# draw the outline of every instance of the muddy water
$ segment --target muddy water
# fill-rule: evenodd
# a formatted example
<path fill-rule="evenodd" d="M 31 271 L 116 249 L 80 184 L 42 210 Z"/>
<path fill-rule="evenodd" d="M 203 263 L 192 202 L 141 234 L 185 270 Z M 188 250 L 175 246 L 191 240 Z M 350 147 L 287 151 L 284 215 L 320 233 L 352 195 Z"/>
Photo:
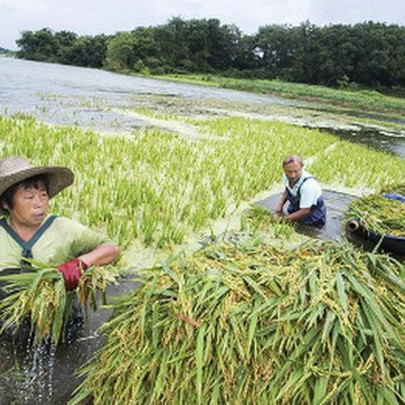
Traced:
<path fill-rule="evenodd" d="M 306 235 L 323 240 L 342 240 L 344 237 L 344 213 L 352 200 L 357 197 L 347 194 L 330 190 L 323 190 L 323 194 L 327 208 L 327 218 L 325 227 L 321 229 L 302 225 L 297 226 L 297 231 Z M 270 212 L 274 212 L 277 204 L 281 197 L 282 193 L 278 193 L 272 195 L 265 199 L 256 202 L 256 204 L 266 209 Z"/>
<path fill-rule="evenodd" d="M 327 131 L 336 135 L 340 138 L 353 142 L 362 144 L 372 148 L 395 154 L 405 159 L 405 141 L 404 137 L 395 135 L 381 131 L 377 131 L 374 129 L 370 129 L 364 128 L 354 131 L 350 129 L 338 128 L 328 128 Z"/>
<path fill-rule="evenodd" d="M 8 341 L 3 338 L 0 343 L 0 405 L 59 405 L 66 404 L 75 388 L 79 385 L 80 381 L 75 373 L 95 352 L 102 345 L 102 339 L 98 333 L 98 329 L 109 317 L 112 311 L 100 308 L 95 312 L 90 311 L 90 322 L 88 326 L 83 326 L 75 339 L 66 344 L 62 344 L 56 348 L 47 346 L 34 350 L 30 347 L 17 348 Z M 130 291 L 137 287 L 136 279 L 127 277 L 121 280 L 119 284 L 108 289 L 108 303 L 116 296 Z"/>
<path fill-rule="evenodd" d="M 395 128 L 389 127 L 393 117 L 383 115 L 373 116 L 357 111 L 330 109 L 325 105 L 291 100 L 231 90 L 124 75 L 93 69 L 29 61 L 0 57 L 0 114 L 12 115 L 18 113 L 29 114 L 49 123 L 75 125 L 104 132 L 130 133 L 136 128 L 155 125 L 152 121 L 135 114 L 124 113 L 126 109 L 146 108 L 163 113 L 167 112 L 182 115 L 244 115 L 260 119 L 267 119 L 283 121 L 306 127 L 323 129 L 355 142 L 361 143 L 405 157 L 405 120 L 395 119 Z M 358 121 L 359 116 L 374 119 L 388 126 L 367 124 L 364 120 Z"/>
<path fill-rule="evenodd" d="M 162 95 L 169 98 L 178 97 L 183 97 L 191 99 L 212 98 L 231 101 L 243 99 L 248 102 L 261 103 L 269 103 L 276 102 L 281 104 L 294 103 L 290 101 L 230 90 L 226 90 L 138 77 L 122 75 L 100 70 L 70 66 L 29 61 L 0 57 L 0 113 L 11 115 L 19 112 L 32 115 L 44 121 L 56 124 L 70 124 L 97 129 L 103 131 L 131 131 L 137 127 L 144 126 L 144 122 L 118 113 L 117 108 L 126 107 L 143 106 L 145 95 Z"/>

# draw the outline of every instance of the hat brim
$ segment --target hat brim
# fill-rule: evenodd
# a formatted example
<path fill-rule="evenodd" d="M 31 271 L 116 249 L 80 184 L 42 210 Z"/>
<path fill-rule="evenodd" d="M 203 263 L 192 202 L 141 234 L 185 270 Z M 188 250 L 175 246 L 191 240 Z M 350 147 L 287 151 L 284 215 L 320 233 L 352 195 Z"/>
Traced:
<path fill-rule="evenodd" d="M 48 186 L 49 184 L 48 192 L 49 198 L 52 198 L 64 189 L 72 184 L 74 179 L 74 174 L 69 168 L 56 166 L 52 167 L 46 166 L 48 167 L 36 167 L 28 168 L 6 176 L 2 177 L 0 181 L 0 196 L 8 189 L 19 182 L 38 175 L 46 175 L 48 179 Z M 0 208 L 0 214 L 8 213 L 1 207 Z"/>

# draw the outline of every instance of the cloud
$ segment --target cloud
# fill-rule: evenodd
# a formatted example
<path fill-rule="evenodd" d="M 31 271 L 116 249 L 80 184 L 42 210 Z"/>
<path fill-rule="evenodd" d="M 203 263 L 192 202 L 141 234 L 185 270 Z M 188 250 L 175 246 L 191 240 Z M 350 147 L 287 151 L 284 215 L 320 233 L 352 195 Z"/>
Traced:
<path fill-rule="evenodd" d="M 269 24 L 298 24 L 307 20 L 318 25 L 333 23 L 355 23 L 369 20 L 403 24 L 405 20 L 405 2 L 401 0 L 386 0 L 382 8 L 380 0 L 251 0 L 177 0 L 151 0 L 145 1 L 121 0 L 42 0 L 0 0 L 0 47 L 16 48 L 14 42 L 23 30 L 37 30 L 47 26 L 55 31 L 69 30 L 82 35 L 86 34 L 93 35 L 103 33 L 112 34 L 118 31 L 131 30 L 139 26 L 153 26 L 166 23 L 171 17 L 178 16 L 185 19 L 194 18 L 218 18 L 223 23 L 236 25 L 243 32 L 249 34 L 256 33 L 259 27 Z"/>
<path fill-rule="evenodd" d="M 369 21 L 404 24 L 405 18 L 405 3 L 401 0 L 385 0 L 382 8 L 380 0 L 343 0 L 330 2 L 319 0 L 312 0 L 309 13 L 312 17 L 310 21 L 317 24 L 340 23 L 348 24 L 359 23 Z"/>

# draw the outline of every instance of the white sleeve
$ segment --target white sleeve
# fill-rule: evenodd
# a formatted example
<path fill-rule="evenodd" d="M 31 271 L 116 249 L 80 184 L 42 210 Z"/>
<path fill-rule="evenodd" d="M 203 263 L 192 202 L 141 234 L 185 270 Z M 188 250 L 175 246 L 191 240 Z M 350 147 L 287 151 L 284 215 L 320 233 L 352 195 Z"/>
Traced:
<path fill-rule="evenodd" d="M 302 186 L 300 192 L 300 208 L 309 208 L 317 203 L 318 198 L 322 195 L 322 191 L 320 186 L 318 182 L 314 179 L 308 179 Z"/>

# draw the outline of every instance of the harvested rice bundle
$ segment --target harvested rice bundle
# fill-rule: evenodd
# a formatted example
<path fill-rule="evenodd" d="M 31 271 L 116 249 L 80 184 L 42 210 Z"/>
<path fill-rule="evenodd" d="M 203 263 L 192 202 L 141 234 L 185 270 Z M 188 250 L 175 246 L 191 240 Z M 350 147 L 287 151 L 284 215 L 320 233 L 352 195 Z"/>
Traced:
<path fill-rule="evenodd" d="M 246 244 L 210 246 L 190 258 L 184 258 L 144 272 L 140 278 L 141 288 L 114 304 L 115 315 L 103 328 L 106 341 L 93 360 L 80 372 L 87 377 L 69 404 L 75 404 L 92 395 L 94 404 L 303 404 L 403 403 L 405 399 L 405 300 L 404 269 L 401 264 L 388 256 L 355 251 L 351 246 L 326 244 L 319 246 L 312 244 L 290 251 L 253 243 L 249 239 Z"/>
<path fill-rule="evenodd" d="M 378 233 L 382 235 L 389 234 L 402 237 L 405 237 L 405 203 L 401 201 L 388 198 L 381 194 L 374 194 L 356 200 L 351 203 L 345 216 L 347 220 L 356 219 L 361 220 L 362 224 L 369 230 Z M 397 190 L 404 191 L 402 188 L 392 188 L 388 191 L 385 192 L 397 193 Z"/>
<path fill-rule="evenodd" d="M 99 298 L 101 295 L 101 302 L 105 305 L 107 302 L 107 286 L 115 283 L 119 273 L 117 268 L 111 266 L 105 267 L 94 266 L 87 269 L 80 278 L 77 293 L 81 305 L 85 311 L 86 318 L 89 319 L 88 310 L 89 306 L 93 311 L 97 310 Z"/>
<path fill-rule="evenodd" d="M 62 274 L 58 269 L 44 266 L 38 263 L 33 263 L 34 267 L 32 270 L 16 274 L 0 276 L 1 281 L 7 283 L 2 289 L 10 293 L 0 302 L 0 318 L 2 322 L 0 333 L 7 329 L 16 330 L 25 322 L 29 322 L 34 344 L 38 345 L 49 339 L 56 344 L 63 338 L 66 327 L 70 317 L 74 296 L 78 295 L 80 304 L 85 308 L 87 315 L 87 306 L 90 305 L 96 309 L 96 296 L 97 292 L 105 293 L 107 285 L 115 281 L 116 275 L 110 268 L 102 267 L 92 267 L 85 271 L 82 275 L 76 292 L 67 292 Z"/>
<path fill-rule="evenodd" d="M 295 233 L 294 224 L 285 220 L 285 218 L 273 214 L 267 209 L 258 205 L 253 204 L 248 209 L 243 212 L 241 219 L 241 229 L 256 233 L 259 231 L 264 231 L 276 238 L 283 238 L 288 239 Z"/>
<path fill-rule="evenodd" d="M 395 193 L 405 196 L 405 184 L 391 184 L 386 186 L 382 189 L 382 193 Z"/>

